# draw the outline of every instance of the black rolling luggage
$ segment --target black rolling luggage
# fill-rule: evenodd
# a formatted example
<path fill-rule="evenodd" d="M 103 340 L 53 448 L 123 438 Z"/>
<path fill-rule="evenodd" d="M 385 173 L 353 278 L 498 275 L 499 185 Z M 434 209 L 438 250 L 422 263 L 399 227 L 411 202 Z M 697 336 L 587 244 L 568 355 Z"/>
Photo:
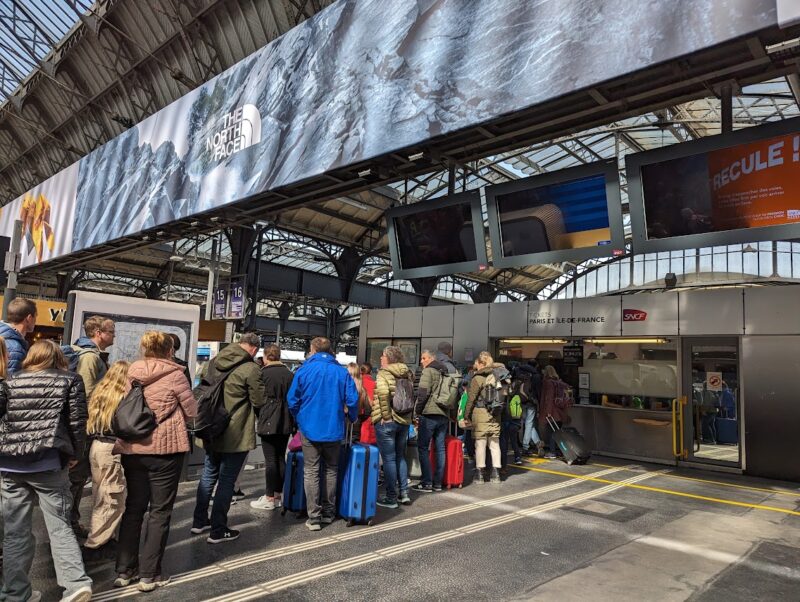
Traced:
<path fill-rule="evenodd" d="M 554 419 L 548 415 L 547 420 L 553 432 L 552 436 L 556 444 L 561 451 L 564 460 L 568 465 L 579 464 L 585 464 L 591 456 L 591 452 L 585 440 L 576 429 L 569 427 L 565 427 L 560 429 Z"/>

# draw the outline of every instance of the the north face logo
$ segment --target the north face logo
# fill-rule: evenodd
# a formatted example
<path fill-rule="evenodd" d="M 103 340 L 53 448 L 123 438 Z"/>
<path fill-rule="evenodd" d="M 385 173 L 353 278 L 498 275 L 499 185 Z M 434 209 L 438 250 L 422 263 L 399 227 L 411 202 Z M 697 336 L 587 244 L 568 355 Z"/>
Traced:
<path fill-rule="evenodd" d="M 647 318 L 647 313 L 641 310 L 635 309 L 623 309 L 623 321 L 645 321 Z"/>

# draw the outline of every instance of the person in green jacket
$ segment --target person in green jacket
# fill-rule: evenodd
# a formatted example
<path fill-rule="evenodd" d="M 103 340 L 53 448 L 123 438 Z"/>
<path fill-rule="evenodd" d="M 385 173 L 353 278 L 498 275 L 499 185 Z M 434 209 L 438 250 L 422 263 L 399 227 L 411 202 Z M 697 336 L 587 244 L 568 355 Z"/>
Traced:
<path fill-rule="evenodd" d="M 261 344 L 259 336 L 253 333 L 245 333 L 238 343 L 226 346 L 212 361 L 207 373 L 215 378 L 225 377 L 224 392 L 224 405 L 231 417 L 229 425 L 220 436 L 207 445 L 204 469 L 198 487 L 191 533 L 200 534 L 210 530 L 207 542 L 213 544 L 233 541 L 239 537 L 239 531 L 227 527 L 227 516 L 233 496 L 235 482 L 250 450 L 254 449 L 256 444 L 255 427 L 255 409 L 265 404 L 264 382 L 261 377 L 261 367 L 253 360 Z M 213 492 L 214 502 L 209 521 L 208 511 Z"/>

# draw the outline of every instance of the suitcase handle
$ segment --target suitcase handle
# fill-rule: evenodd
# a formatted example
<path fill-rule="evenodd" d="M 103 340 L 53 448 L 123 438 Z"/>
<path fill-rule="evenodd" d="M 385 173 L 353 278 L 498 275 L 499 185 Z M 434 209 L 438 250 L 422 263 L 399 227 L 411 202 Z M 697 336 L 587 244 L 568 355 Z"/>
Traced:
<path fill-rule="evenodd" d="M 552 416 L 548 414 L 546 418 L 548 424 L 554 433 L 560 430 L 557 423 Z"/>

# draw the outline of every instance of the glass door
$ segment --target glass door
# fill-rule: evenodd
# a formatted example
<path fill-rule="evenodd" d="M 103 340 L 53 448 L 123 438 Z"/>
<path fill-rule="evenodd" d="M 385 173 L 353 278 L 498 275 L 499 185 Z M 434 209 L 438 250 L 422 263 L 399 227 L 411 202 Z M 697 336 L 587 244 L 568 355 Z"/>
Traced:
<path fill-rule="evenodd" d="M 739 406 L 740 389 L 739 384 L 739 342 L 737 338 L 714 337 L 710 338 L 684 338 L 682 343 L 683 349 L 683 393 L 688 400 L 684 413 L 684 439 L 689 461 L 716 465 L 737 467 L 741 465 Z"/>

